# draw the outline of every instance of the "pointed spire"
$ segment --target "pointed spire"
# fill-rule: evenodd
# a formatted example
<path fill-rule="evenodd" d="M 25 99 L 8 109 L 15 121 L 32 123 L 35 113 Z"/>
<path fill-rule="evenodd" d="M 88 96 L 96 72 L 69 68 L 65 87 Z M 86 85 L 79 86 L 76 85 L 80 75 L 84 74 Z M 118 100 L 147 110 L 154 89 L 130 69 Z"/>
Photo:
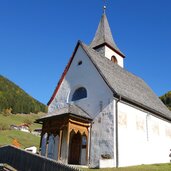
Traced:
<path fill-rule="evenodd" d="M 104 11 L 99 24 L 94 38 L 90 45 L 91 48 L 95 48 L 106 44 L 107 45 L 116 51 L 124 57 L 123 53 L 120 51 L 113 39 L 113 38 L 109 24 L 105 13 L 105 9 Z"/>

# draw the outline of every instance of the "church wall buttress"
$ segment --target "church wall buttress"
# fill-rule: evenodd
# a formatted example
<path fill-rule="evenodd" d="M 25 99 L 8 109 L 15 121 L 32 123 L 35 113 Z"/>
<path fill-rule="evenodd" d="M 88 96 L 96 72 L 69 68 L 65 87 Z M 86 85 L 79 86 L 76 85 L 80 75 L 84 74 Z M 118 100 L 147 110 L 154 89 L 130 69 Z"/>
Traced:
<path fill-rule="evenodd" d="M 106 107 L 102 109 L 102 110 L 96 118 L 94 119 L 92 127 L 92 131 L 91 136 L 92 134 L 91 143 L 91 154 L 90 152 L 91 167 L 97 167 L 102 166 L 101 163 L 101 162 L 106 161 L 113 161 L 107 166 L 106 164 L 106 167 L 114 167 L 115 162 L 114 161 L 114 126 L 113 105 L 113 101 L 111 101 Z"/>

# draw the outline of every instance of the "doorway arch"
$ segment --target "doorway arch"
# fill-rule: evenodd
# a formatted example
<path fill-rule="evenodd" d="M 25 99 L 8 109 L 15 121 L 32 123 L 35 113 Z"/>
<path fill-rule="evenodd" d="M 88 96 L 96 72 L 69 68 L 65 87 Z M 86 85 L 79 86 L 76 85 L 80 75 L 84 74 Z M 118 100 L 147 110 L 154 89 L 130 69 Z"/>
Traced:
<path fill-rule="evenodd" d="M 80 164 L 81 153 L 82 137 L 80 132 L 78 131 L 77 133 L 73 132 L 75 133 L 71 132 L 70 146 L 69 151 L 69 156 L 68 163 L 71 164 Z"/>

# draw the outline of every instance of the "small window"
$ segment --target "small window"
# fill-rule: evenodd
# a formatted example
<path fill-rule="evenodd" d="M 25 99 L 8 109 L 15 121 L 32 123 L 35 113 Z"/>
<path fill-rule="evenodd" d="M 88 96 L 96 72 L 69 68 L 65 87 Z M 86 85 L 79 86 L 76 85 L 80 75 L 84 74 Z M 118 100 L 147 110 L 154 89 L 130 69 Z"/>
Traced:
<path fill-rule="evenodd" d="M 82 63 L 82 61 L 80 61 L 79 60 L 78 65 L 81 65 Z"/>
<path fill-rule="evenodd" d="M 112 56 L 111 59 L 111 61 L 115 63 L 116 64 L 118 64 L 118 62 L 115 56 Z"/>
<path fill-rule="evenodd" d="M 81 88 L 76 89 L 72 97 L 72 101 L 74 101 L 82 99 L 87 97 L 87 90 L 83 87 L 79 87 Z"/>

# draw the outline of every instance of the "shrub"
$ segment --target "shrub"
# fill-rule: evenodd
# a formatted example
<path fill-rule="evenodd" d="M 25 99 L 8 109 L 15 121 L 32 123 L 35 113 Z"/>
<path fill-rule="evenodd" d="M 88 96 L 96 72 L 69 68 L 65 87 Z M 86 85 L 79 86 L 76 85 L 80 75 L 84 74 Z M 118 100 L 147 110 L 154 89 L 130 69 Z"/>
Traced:
<path fill-rule="evenodd" d="M 10 116 L 8 115 L 12 114 L 12 108 L 8 108 L 10 109 L 3 109 L 2 113 L 4 117 L 5 116 Z"/>
<path fill-rule="evenodd" d="M 1 132 L 3 130 L 9 130 L 9 128 L 8 124 L 2 123 L 0 123 L 0 128 Z"/>

